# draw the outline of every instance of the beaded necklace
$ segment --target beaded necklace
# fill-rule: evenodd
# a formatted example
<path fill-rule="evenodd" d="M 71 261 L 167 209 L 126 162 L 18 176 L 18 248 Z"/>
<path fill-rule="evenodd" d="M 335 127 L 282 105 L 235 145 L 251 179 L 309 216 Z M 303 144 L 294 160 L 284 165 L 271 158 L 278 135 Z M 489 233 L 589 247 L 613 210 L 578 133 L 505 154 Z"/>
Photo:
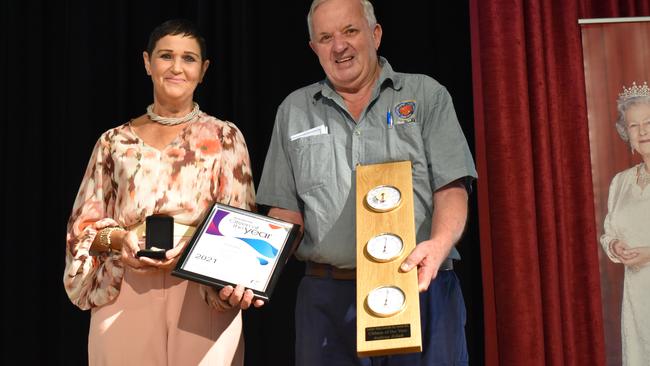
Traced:
<path fill-rule="evenodd" d="M 171 126 L 180 124 L 188 121 L 192 119 L 197 116 L 200 111 L 199 106 L 196 102 L 193 102 L 194 106 L 191 112 L 184 116 L 180 117 L 164 117 L 160 116 L 153 112 L 153 104 L 149 105 L 146 110 L 148 117 L 153 121 L 164 125 Z"/>

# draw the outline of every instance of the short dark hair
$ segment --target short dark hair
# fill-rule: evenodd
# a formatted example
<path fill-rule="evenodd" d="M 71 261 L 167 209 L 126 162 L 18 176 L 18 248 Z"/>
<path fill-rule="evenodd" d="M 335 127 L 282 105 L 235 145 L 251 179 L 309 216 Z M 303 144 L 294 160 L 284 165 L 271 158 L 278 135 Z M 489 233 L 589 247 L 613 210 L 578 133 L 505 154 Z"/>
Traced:
<path fill-rule="evenodd" d="M 168 20 L 156 27 L 150 34 L 147 46 L 147 52 L 150 56 L 152 54 L 157 42 L 162 38 L 168 35 L 181 35 L 195 39 L 199 45 L 202 60 L 207 60 L 207 52 L 205 40 L 201 34 L 197 26 L 196 26 L 190 21 L 186 19 L 171 19 L 173 20 Z"/>

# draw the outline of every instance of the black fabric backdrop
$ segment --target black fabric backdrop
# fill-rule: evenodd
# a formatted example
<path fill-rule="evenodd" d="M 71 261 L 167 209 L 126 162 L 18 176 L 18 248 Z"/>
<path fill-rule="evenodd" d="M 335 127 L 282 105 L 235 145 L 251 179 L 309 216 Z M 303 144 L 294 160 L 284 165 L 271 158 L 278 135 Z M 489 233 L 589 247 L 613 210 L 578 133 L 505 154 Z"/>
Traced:
<path fill-rule="evenodd" d="M 321 68 L 307 43 L 306 16 L 310 1 L 195 0 L 185 1 L 58 1 L 4 0 L 1 6 L 2 46 L 0 82 L 2 86 L 0 136 L 2 215 L 3 340 L 2 363 L 85 365 L 89 312 L 80 311 L 69 302 L 62 285 L 66 222 L 93 145 L 102 132 L 141 114 L 152 99 L 152 85 L 144 71 L 141 55 L 152 27 L 169 18 L 185 17 L 196 21 L 206 36 L 211 66 L 195 97 L 205 112 L 235 122 L 245 135 L 250 151 L 256 185 L 261 173 L 277 106 L 290 91 L 324 77 Z M 473 149 L 473 126 L 468 1 L 376 1 L 376 15 L 385 32 L 380 51 L 398 71 L 429 74 L 446 86 L 453 97 L 459 118 L 470 145 Z M 290 260 L 271 302 L 266 308 L 245 311 L 246 365 L 293 365 L 293 312 L 295 290 L 303 269 L 301 262 Z M 468 230 L 459 246 L 463 259 L 456 270 L 462 281 L 468 312 L 467 333 L 472 365 L 483 364 L 482 299 L 476 197 L 472 194 Z M 19 351 L 18 345 L 27 347 L 27 352 Z"/>

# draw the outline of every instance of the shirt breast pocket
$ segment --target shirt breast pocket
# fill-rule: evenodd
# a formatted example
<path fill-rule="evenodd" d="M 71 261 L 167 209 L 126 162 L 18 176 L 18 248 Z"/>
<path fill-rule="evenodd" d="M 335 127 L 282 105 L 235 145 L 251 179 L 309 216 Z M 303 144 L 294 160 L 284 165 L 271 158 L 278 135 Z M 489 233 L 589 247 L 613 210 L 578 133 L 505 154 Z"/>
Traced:
<path fill-rule="evenodd" d="M 410 160 L 413 162 L 423 158 L 424 151 L 422 133 L 420 124 L 416 122 L 411 122 L 409 123 L 395 125 L 393 129 L 388 129 L 388 144 L 390 152 L 390 158 L 393 160 Z"/>
<path fill-rule="evenodd" d="M 302 194 L 321 187 L 325 185 L 328 179 L 334 179 L 333 168 L 334 164 L 333 141 L 333 136 L 328 134 L 311 136 L 298 139 L 290 142 L 290 157 L 293 169 L 294 176 L 298 193 Z"/>

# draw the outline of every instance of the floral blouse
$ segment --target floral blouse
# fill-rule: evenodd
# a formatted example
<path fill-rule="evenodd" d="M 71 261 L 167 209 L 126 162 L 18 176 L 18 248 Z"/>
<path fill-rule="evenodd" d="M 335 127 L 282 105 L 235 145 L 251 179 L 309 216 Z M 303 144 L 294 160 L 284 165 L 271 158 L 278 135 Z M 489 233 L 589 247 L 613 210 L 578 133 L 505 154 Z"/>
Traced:
<path fill-rule="evenodd" d="M 255 195 L 247 146 L 241 133 L 233 123 L 219 120 L 202 112 L 195 120 L 188 122 L 186 127 L 162 150 L 149 146 L 136 135 L 128 123 L 107 131 L 101 135 L 95 146 L 73 207 L 67 227 L 67 243 L 64 285 L 70 300 L 81 309 L 87 309 L 108 303 L 118 295 L 124 271 L 120 258 L 120 253 L 91 255 L 89 250 L 96 235 L 103 228 L 113 226 L 131 228 L 145 221 L 146 216 L 153 214 L 165 214 L 173 216 L 176 222 L 187 225 L 196 225 L 206 210 L 214 201 L 249 210 L 255 209 Z"/>

